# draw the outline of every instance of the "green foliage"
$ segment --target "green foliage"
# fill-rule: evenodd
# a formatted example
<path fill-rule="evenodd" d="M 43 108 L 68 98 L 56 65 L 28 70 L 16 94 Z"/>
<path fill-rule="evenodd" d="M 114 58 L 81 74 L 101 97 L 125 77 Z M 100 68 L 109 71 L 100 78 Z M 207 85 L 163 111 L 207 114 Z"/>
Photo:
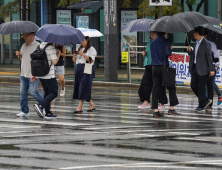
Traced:
<path fill-rule="evenodd" d="M 3 20 L 13 14 L 17 13 L 19 10 L 19 0 L 15 0 L 10 2 L 9 2 L 5 5 L 0 6 L 0 18 L 4 19 Z"/>
<path fill-rule="evenodd" d="M 60 6 L 64 6 L 72 4 L 77 2 L 84 1 L 88 1 L 86 0 L 60 0 L 60 4 L 59 2 L 58 7 Z"/>
<path fill-rule="evenodd" d="M 130 7 L 131 1 L 132 0 L 124 0 L 123 5 L 121 6 L 128 8 Z"/>
<path fill-rule="evenodd" d="M 152 16 L 159 17 L 159 7 L 149 7 L 149 0 L 144 0 L 139 6 L 139 10 L 137 12 L 138 17 L 143 17 L 144 15 L 147 16 L 151 17 Z M 173 0 L 173 5 L 171 6 L 163 6 L 162 9 L 162 16 L 170 16 L 175 14 L 181 12 L 183 8 L 179 1 L 180 0 Z"/>
<path fill-rule="evenodd" d="M 196 4 L 196 0 L 187 0 L 184 2 L 188 5 L 195 5 Z"/>

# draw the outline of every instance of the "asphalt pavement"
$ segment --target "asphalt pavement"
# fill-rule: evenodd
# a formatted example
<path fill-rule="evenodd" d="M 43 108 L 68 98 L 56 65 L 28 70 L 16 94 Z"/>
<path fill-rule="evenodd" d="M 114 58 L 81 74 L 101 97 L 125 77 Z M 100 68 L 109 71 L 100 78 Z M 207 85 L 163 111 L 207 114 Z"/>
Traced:
<path fill-rule="evenodd" d="M 66 97 L 57 97 L 52 103 L 52 110 L 58 117 L 58 119 L 50 121 L 39 118 L 32 106 L 37 102 L 29 95 L 30 114 L 29 118 L 17 118 L 15 115 L 20 112 L 19 95 L 19 83 L 5 82 L 0 84 L 0 111 L 1 115 L 0 120 L 0 169 L 4 170 L 9 169 L 29 170 L 34 169 L 59 169 L 64 170 L 79 169 L 94 170 L 153 169 L 198 169 L 203 170 L 222 169 L 222 152 L 221 148 L 222 138 L 222 112 L 221 107 L 216 105 L 216 97 L 212 111 L 203 113 L 196 113 L 193 111 L 197 105 L 197 98 L 191 93 L 178 93 L 178 98 L 180 103 L 175 109 L 182 114 L 178 116 L 167 115 L 169 105 L 166 105 L 166 109 L 161 111 L 165 116 L 162 118 L 152 118 L 153 111 L 149 109 L 139 110 L 136 107 L 141 104 L 137 92 L 138 89 L 127 86 L 121 88 L 114 86 L 93 86 L 92 97 L 97 109 L 92 113 L 85 112 L 89 107 L 89 103 L 84 103 L 83 114 L 73 114 L 78 105 L 78 100 L 72 100 L 73 85 L 66 85 Z M 42 91 L 41 85 L 39 86 L 40 93 Z"/>

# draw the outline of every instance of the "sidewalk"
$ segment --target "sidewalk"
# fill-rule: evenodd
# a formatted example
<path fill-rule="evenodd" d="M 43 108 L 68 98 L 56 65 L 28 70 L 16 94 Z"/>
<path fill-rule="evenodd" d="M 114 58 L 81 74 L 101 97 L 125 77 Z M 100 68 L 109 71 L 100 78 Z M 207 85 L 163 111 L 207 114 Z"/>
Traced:
<path fill-rule="evenodd" d="M 96 86 L 113 86 L 118 87 L 133 88 L 138 89 L 144 72 L 144 70 L 132 70 L 131 76 L 132 80 L 131 79 L 132 83 L 130 84 L 128 83 L 127 76 L 127 69 L 125 68 L 118 69 L 118 82 L 104 82 L 104 68 L 96 68 L 95 71 L 95 77 L 93 80 L 93 85 Z M 20 66 L 16 64 L 6 65 L 4 65 L 0 64 L 0 82 L 13 82 L 18 83 L 20 82 L 19 78 L 20 74 Z M 65 76 L 66 84 L 69 85 L 73 85 L 74 77 L 74 68 L 70 67 L 66 67 L 65 72 Z M 177 92 L 184 93 L 190 93 L 191 91 L 190 87 L 188 86 L 177 86 Z"/>

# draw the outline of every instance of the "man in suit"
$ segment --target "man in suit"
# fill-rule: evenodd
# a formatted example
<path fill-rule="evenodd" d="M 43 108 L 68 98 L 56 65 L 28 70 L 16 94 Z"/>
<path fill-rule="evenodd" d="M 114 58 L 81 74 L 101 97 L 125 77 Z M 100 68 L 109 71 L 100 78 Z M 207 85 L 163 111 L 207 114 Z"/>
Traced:
<path fill-rule="evenodd" d="M 205 30 L 203 27 L 199 26 L 194 29 L 194 38 L 197 40 L 195 46 L 194 50 L 192 51 L 190 45 L 187 49 L 188 53 L 190 56 L 189 67 L 189 71 L 191 75 L 191 87 L 193 91 L 198 98 L 199 105 L 198 106 L 195 110 L 195 112 L 204 112 L 208 105 L 209 106 L 212 102 L 212 100 L 209 100 L 206 96 L 205 90 L 206 86 L 207 80 L 210 76 L 214 76 L 215 72 L 215 69 L 213 65 L 211 47 L 210 43 L 206 40 L 204 38 L 204 34 Z"/>

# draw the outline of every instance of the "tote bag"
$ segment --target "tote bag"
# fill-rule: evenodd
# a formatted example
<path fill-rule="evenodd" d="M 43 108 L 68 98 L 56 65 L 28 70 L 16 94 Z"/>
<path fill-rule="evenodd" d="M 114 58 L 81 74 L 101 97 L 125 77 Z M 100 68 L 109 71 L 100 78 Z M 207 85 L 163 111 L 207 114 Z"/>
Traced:
<path fill-rule="evenodd" d="M 169 87 L 175 87 L 176 83 L 176 79 L 175 81 L 176 75 L 176 68 L 167 67 L 165 66 L 166 50 L 166 41 L 165 39 L 164 50 L 164 66 L 162 70 L 162 86 Z"/>
<path fill-rule="evenodd" d="M 82 73 L 87 74 L 92 74 L 92 64 L 90 63 L 85 63 L 84 72 Z"/>

